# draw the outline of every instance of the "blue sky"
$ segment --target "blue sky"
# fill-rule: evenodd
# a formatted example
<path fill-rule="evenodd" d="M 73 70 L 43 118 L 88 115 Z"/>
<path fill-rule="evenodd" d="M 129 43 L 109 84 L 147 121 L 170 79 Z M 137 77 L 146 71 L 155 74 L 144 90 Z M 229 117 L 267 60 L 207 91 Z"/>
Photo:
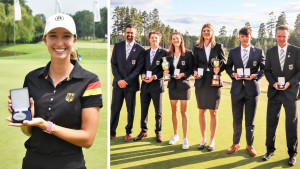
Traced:
<path fill-rule="evenodd" d="M 46 16 L 46 18 L 54 14 L 55 14 L 55 4 L 56 0 L 25 0 L 27 1 L 26 3 L 32 10 L 34 15 L 42 13 Z M 62 11 L 63 13 L 74 14 L 78 11 L 85 10 L 93 11 L 93 0 L 60 0 L 62 8 Z M 100 7 L 100 8 L 107 7 L 108 1 L 109 0 L 98 0 Z"/>
<path fill-rule="evenodd" d="M 253 0 L 249 1 L 241 0 L 205 0 L 207 1 L 199 0 L 127 0 L 110 0 L 110 6 L 112 10 L 116 6 L 132 6 L 138 9 L 148 11 L 148 12 L 156 8 L 159 10 L 161 20 L 164 24 L 169 25 L 181 32 L 185 32 L 187 31 L 192 35 L 199 35 L 202 25 L 206 23 L 210 23 L 214 26 L 217 36 L 221 27 L 226 25 L 227 35 L 231 35 L 235 28 L 240 29 L 247 22 L 249 22 L 253 30 L 254 36 L 257 36 L 257 32 L 260 24 L 268 21 L 270 12 L 274 12 L 276 19 L 283 10 L 286 14 L 287 20 L 289 28 L 293 28 L 296 17 L 300 12 L 300 0 Z"/>

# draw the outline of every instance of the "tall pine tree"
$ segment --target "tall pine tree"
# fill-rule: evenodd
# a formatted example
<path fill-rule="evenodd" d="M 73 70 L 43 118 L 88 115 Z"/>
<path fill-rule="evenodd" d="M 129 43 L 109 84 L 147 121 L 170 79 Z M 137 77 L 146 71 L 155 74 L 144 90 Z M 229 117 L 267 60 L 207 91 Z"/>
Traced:
<path fill-rule="evenodd" d="M 275 18 L 277 17 L 275 17 L 273 12 L 269 13 L 269 19 L 267 23 L 266 22 L 267 28 L 267 29 L 270 41 L 269 40 L 268 48 L 272 46 L 273 46 L 273 33 L 275 29 Z"/>
<path fill-rule="evenodd" d="M 280 26 L 281 25 L 287 25 L 286 16 L 285 12 L 283 11 L 278 17 L 278 19 L 276 23 L 276 27 Z"/>
<path fill-rule="evenodd" d="M 219 36 L 221 39 L 222 44 L 226 45 L 224 43 L 227 32 L 226 30 L 226 26 L 222 26 L 219 32 Z"/>

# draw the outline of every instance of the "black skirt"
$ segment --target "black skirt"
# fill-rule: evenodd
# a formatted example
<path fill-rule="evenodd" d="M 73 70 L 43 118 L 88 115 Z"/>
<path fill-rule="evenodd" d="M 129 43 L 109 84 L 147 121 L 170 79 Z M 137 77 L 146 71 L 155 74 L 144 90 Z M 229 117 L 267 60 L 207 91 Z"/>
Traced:
<path fill-rule="evenodd" d="M 33 152 L 34 151 L 27 150 L 25 157 L 23 159 L 22 169 L 51 169 L 57 168 L 55 169 L 86 169 L 85 165 L 85 161 L 82 153 L 78 153 L 73 155 L 60 155 L 54 156 L 41 154 Z"/>
<path fill-rule="evenodd" d="M 197 103 L 199 109 L 208 109 L 217 110 L 219 106 L 221 95 L 221 88 L 219 87 L 211 86 L 212 76 L 204 76 L 203 82 L 201 86 L 202 87 L 195 87 L 195 91 Z"/>
<path fill-rule="evenodd" d="M 169 99 L 172 100 L 190 100 L 191 91 L 189 87 L 189 89 L 179 89 L 175 87 L 176 88 L 169 88 Z"/>

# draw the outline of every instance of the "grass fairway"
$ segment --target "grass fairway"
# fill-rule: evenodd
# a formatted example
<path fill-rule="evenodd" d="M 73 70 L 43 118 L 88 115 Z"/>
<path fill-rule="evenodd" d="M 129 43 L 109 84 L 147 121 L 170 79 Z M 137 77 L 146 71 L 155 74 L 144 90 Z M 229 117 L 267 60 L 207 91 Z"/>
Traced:
<path fill-rule="evenodd" d="M 110 165 L 112 169 L 164 169 L 175 168 L 198 169 L 207 168 L 212 169 L 241 168 L 245 169 L 252 168 L 258 169 L 281 168 L 285 168 L 289 167 L 287 163 L 289 157 L 287 152 L 285 132 L 285 113 L 283 108 L 277 130 L 276 147 L 277 149 L 274 156 L 267 162 L 262 161 L 262 157 L 266 152 L 265 142 L 266 134 L 267 84 L 268 84 L 264 77 L 260 82 L 262 93 L 259 97 L 258 106 L 255 121 L 255 133 L 254 146 L 257 151 L 257 156 L 253 157 L 249 155 L 246 149 L 245 129 L 243 119 L 243 130 L 240 142 L 242 148 L 235 153 L 230 155 L 226 154 L 226 150 L 232 145 L 232 137 L 233 133 L 231 103 L 230 86 L 222 87 L 222 94 L 218 114 L 219 122 L 215 139 L 216 149 L 211 152 L 207 152 L 207 144 L 204 150 L 200 151 L 197 147 L 201 140 L 201 136 L 198 119 L 198 112 L 195 95 L 194 87 L 192 87 L 192 96 L 189 105 L 189 132 L 188 137 L 190 146 L 189 150 L 182 150 L 182 133 L 181 116 L 179 112 L 179 129 L 180 141 L 173 145 L 168 145 L 169 140 L 173 134 L 173 129 L 171 115 L 171 108 L 169 100 L 167 87 L 163 97 L 163 118 L 162 129 L 163 143 L 157 143 L 155 139 L 155 115 L 153 105 L 151 102 L 149 113 L 148 121 L 148 137 L 136 142 L 132 141 L 128 143 L 124 142 L 125 131 L 125 127 L 127 123 L 127 116 L 126 105 L 124 104 L 121 112 L 119 125 L 117 131 L 117 138 L 110 141 Z M 136 113 L 133 128 L 133 137 L 137 136 L 141 130 L 140 127 L 140 92 L 137 92 Z M 224 82 L 231 82 L 227 74 L 222 73 Z M 292 168 L 300 168 L 300 156 L 297 156 L 298 163 Z M 207 138 L 210 138 L 209 129 L 209 114 L 207 114 L 208 122 Z"/>
<path fill-rule="evenodd" d="M 25 154 L 26 149 L 24 147 L 24 143 L 28 138 L 17 128 L 7 126 L 8 122 L 4 119 L 10 115 L 7 109 L 7 96 L 9 93 L 9 89 L 22 87 L 24 78 L 27 73 L 32 70 L 46 65 L 50 59 L 50 57 L 46 47 L 43 43 L 39 43 L 35 44 L 21 44 L 16 46 L 18 56 L 14 57 L 14 48 L 12 45 L 4 46 L 0 46 L 0 113 L 0 131 L 1 135 L 0 144 L 0 169 L 19 169 L 22 165 L 22 160 Z M 84 152 L 87 168 L 93 169 L 107 168 L 107 105 L 106 101 L 107 91 L 107 72 L 106 74 L 107 66 L 106 60 L 107 52 L 107 43 L 95 43 L 95 56 L 93 56 L 93 43 L 86 41 L 78 41 L 76 45 L 83 60 L 79 62 L 81 66 L 86 69 L 97 74 L 101 81 L 104 106 L 100 112 L 100 120 L 97 135 L 93 146 L 89 149 L 84 149 Z"/>

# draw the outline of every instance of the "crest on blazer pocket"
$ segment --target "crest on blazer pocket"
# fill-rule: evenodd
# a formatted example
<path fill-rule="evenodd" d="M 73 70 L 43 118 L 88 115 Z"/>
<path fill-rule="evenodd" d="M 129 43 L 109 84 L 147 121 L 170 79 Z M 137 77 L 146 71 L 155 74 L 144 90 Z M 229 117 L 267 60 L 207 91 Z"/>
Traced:
<path fill-rule="evenodd" d="M 135 65 L 136 64 L 136 60 L 132 60 L 132 65 Z"/>
<path fill-rule="evenodd" d="M 290 64 L 289 66 L 289 70 L 293 70 L 293 64 Z"/>
<path fill-rule="evenodd" d="M 182 61 L 182 65 L 184 66 L 185 65 L 185 61 Z"/>
<path fill-rule="evenodd" d="M 257 66 L 257 61 L 253 61 L 253 66 Z"/>
<path fill-rule="evenodd" d="M 156 65 L 159 65 L 160 63 L 159 59 L 157 62 L 156 60 Z"/>
<path fill-rule="evenodd" d="M 75 94 L 76 93 L 67 93 L 65 100 L 68 102 L 72 102 L 74 100 Z"/>

